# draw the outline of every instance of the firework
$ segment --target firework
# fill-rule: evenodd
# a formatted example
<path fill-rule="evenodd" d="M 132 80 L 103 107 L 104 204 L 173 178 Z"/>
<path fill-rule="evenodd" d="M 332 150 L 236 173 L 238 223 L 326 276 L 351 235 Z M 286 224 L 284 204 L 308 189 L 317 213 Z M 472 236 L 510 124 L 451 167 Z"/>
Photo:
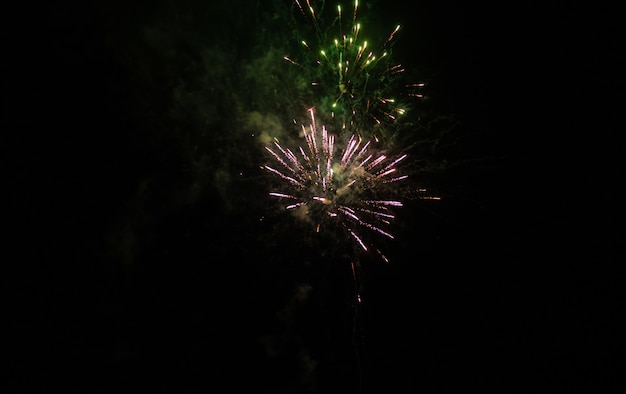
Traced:
<path fill-rule="evenodd" d="M 309 109 L 310 123 L 306 126 L 302 124 L 301 129 L 306 145 L 293 149 L 284 146 L 277 140 L 270 146 L 265 147 L 274 164 L 261 167 L 280 180 L 280 186 L 273 190 L 269 194 L 285 203 L 285 209 L 293 212 L 311 226 L 317 232 L 324 231 L 329 227 L 339 227 L 354 240 L 361 250 L 368 251 L 370 246 L 363 235 L 366 232 L 393 239 L 393 235 L 389 232 L 388 228 L 395 217 L 394 210 L 403 206 L 402 201 L 383 197 L 387 193 L 394 190 L 393 185 L 408 177 L 399 173 L 397 166 L 408 156 L 404 155 L 393 158 L 388 157 L 384 152 L 376 151 L 372 146 L 372 141 L 363 139 L 357 135 L 351 135 L 341 150 L 336 147 L 335 135 L 329 133 L 326 126 L 317 127 L 314 109 Z"/>
<path fill-rule="evenodd" d="M 396 26 L 386 38 L 378 40 L 378 44 L 373 47 L 365 39 L 361 39 L 363 27 L 357 18 L 359 5 L 358 0 L 354 0 L 352 13 L 344 17 L 341 5 L 337 5 L 337 15 L 329 27 L 324 27 L 314 7 L 309 0 L 294 0 L 301 18 L 305 19 L 312 41 L 304 37 L 298 41 L 302 49 L 302 60 L 284 56 L 285 60 L 301 69 L 315 92 L 317 106 L 353 129 L 367 130 L 371 126 L 395 121 L 406 112 L 406 108 L 392 93 L 401 91 L 403 97 L 422 97 L 423 83 L 403 83 L 401 77 L 406 69 L 400 64 L 395 64 L 391 58 L 391 50 L 401 25 Z"/>

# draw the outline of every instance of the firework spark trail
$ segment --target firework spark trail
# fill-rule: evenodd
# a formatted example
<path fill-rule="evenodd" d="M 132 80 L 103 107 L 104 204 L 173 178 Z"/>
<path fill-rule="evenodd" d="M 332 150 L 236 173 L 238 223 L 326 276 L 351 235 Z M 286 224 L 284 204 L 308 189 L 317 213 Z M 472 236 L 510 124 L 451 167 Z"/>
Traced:
<path fill-rule="evenodd" d="M 342 8 L 338 5 L 336 19 L 330 27 L 337 26 L 338 37 L 331 39 L 330 34 L 323 28 L 314 8 L 310 1 L 306 0 L 306 7 L 298 0 L 294 0 L 301 15 L 312 28 L 319 50 L 305 39 L 299 41 L 307 61 L 297 61 L 289 56 L 283 56 L 284 60 L 302 69 L 310 80 L 310 84 L 321 92 L 321 102 L 316 104 L 329 110 L 333 118 L 337 115 L 344 123 L 362 125 L 367 118 L 377 126 L 385 122 L 393 122 L 406 113 L 406 108 L 391 95 L 391 91 L 397 88 L 400 76 L 405 70 L 401 64 L 391 64 L 390 51 L 401 25 L 397 25 L 377 49 L 369 49 L 368 41 L 359 39 L 362 27 L 357 18 L 359 2 L 354 0 L 352 16 L 349 20 L 350 28 L 344 30 Z M 423 98 L 423 83 L 408 83 L 401 87 L 406 97 L 415 98 Z"/>
<path fill-rule="evenodd" d="M 394 191 L 387 184 L 407 179 L 406 175 L 390 177 L 397 172 L 397 167 L 408 155 L 403 155 L 391 161 L 386 155 L 371 149 L 371 141 L 366 141 L 355 135 L 351 136 L 338 159 L 334 156 L 335 144 L 335 136 L 329 133 L 325 126 L 317 128 L 314 109 L 309 110 L 310 122 L 308 126 L 301 125 L 307 147 L 298 146 L 299 155 L 294 154 L 291 149 L 284 147 L 277 139 L 272 146 L 265 146 L 276 165 L 265 165 L 261 167 L 284 181 L 279 189 L 269 193 L 270 196 L 293 201 L 284 207 L 288 210 L 296 210 L 314 224 L 317 232 L 326 225 L 340 225 L 358 244 L 365 252 L 369 249 L 362 234 L 362 230 L 369 230 L 391 239 L 395 238 L 386 228 L 395 217 L 391 209 L 404 206 L 399 200 L 374 198 L 382 193 Z"/>

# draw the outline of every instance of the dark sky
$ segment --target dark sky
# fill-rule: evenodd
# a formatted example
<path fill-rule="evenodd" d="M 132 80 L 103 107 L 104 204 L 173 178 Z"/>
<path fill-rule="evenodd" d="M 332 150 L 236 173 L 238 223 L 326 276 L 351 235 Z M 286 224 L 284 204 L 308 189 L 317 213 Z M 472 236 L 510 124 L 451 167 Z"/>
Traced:
<path fill-rule="evenodd" d="M 275 206 L 267 196 L 266 176 L 259 168 L 266 158 L 259 137 L 263 131 L 279 135 L 304 104 L 292 99 L 294 79 L 281 58 L 291 46 L 291 1 L 238 2 L 186 0 L 162 1 L 56 1 L 40 7 L 14 6 L 5 36 L 3 149 L 8 238 L 5 264 L 8 358 L 8 393 L 119 393 L 144 391 L 164 393 L 256 392 L 261 393 L 456 393 L 469 390 L 485 392 L 621 392 L 625 387 L 625 346 L 617 321 L 624 309 L 623 276 L 613 274 L 615 265 L 623 262 L 623 230 L 608 230 L 605 220 L 619 224 L 619 211 L 609 211 L 617 194 L 608 190 L 598 194 L 600 177 L 614 177 L 610 168 L 595 177 L 590 169 L 595 152 L 591 131 L 578 138 L 571 134 L 583 122 L 577 113 L 597 108 L 592 104 L 578 106 L 575 65 L 596 57 L 588 50 L 581 61 L 577 49 L 610 46 L 579 30 L 573 37 L 563 32 L 577 24 L 559 12 L 453 1 L 379 2 L 367 14 L 366 2 L 360 5 L 369 30 L 379 36 L 402 24 L 393 55 L 425 81 L 428 99 L 417 104 L 394 146 L 411 145 L 414 180 L 443 198 L 438 202 L 418 200 L 408 191 L 394 227 L 395 240 L 380 245 L 392 259 L 386 265 L 369 254 L 355 254 L 348 236 L 317 237 Z M 350 262 L 360 262 L 359 281 L 353 279 Z M 604 119 L 594 119 L 593 127 L 605 127 Z M 355 305 L 355 284 L 363 301 Z"/>

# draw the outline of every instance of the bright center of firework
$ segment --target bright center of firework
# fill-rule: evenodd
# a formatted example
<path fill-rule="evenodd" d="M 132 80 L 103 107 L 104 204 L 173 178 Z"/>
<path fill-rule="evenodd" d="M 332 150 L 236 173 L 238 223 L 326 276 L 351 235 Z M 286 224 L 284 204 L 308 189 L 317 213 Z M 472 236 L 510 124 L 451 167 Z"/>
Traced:
<path fill-rule="evenodd" d="M 294 150 L 284 147 L 276 139 L 273 146 L 266 149 L 278 165 L 264 165 L 264 169 L 279 177 L 283 182 L 279 190 L 268 193 L 272 196 L 289 201 L 285 208 L 296 212 L 297 216 L 314 225 L 317 232 L 325 225 L 337 224 L 344 228 L 363 249 L 368 250 L 360 234 L 363 228 L 390 238 L 394 237 L 384 229 L 395 216 L 390 209 L 403 206 L 401 201 L 379 198 L 393 183 L 406 178 L 406 176 L 396 176 L 396 165 L 407 156 L 404 155 L 390 162 L 385 154 L 372 152 L 369 141 L 365 141 L 355 135 L 350 137 L 340 155 L 335 156 L 335 137 L 327 132 L 326 127 L 322 126 L 320 130 L 316 125 L 313 109 L 309 109 L 311 124 L 301 126 L 306 143 L 306 149 L 301 146 Z"/>

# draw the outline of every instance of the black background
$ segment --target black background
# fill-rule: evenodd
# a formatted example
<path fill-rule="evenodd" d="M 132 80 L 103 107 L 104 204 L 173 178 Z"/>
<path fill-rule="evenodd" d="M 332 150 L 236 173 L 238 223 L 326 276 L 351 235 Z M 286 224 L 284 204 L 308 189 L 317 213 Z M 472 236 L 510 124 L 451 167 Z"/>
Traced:
<path fill-rule="evenodd" d="M 455 122 L 452 135 L 437 157 L 449 165 L 429 179 L 445 198 L 438 206 L 408 202 L 402 212 L 388 265 L 362 257 L 362 305 L 355 316 L 350 260 L 340 254 L 319 254 L 307 237 L 269 213 L 258 168 L 262 154 L 241 129 L 240 115 L 250 108 L 263 109 L 272 81 L 248 83 L 245 65 L 262 56 L 261 37 L 271 37 L 291 2 L 184 2 L 60 2 L 11 8 L 5 14 L 3 139 L 6 251 L 4 265 L 6 347 L 5 392 L 129 392 L 196 393 L 250 391 L 265 393 L 446 393 L 472 389 L 484 392 L 624 392 L 624 339 L 619 323 L 624 310 L 623 277 L 616 268 L 624 261 L 623 233 L 616 189 L 624 177 L 610 122 L 617 106 L 612 98 L 620 83 L 599 78 L 614 69 L 612 41 L 597 33 L 617 34 L 608 10 L 548 9 L 544 6 L 431 1 L 377 5 L 376 20 L 404 26 L 395 51 L 405 62 L 429 74 L 429 110 Z"/>

